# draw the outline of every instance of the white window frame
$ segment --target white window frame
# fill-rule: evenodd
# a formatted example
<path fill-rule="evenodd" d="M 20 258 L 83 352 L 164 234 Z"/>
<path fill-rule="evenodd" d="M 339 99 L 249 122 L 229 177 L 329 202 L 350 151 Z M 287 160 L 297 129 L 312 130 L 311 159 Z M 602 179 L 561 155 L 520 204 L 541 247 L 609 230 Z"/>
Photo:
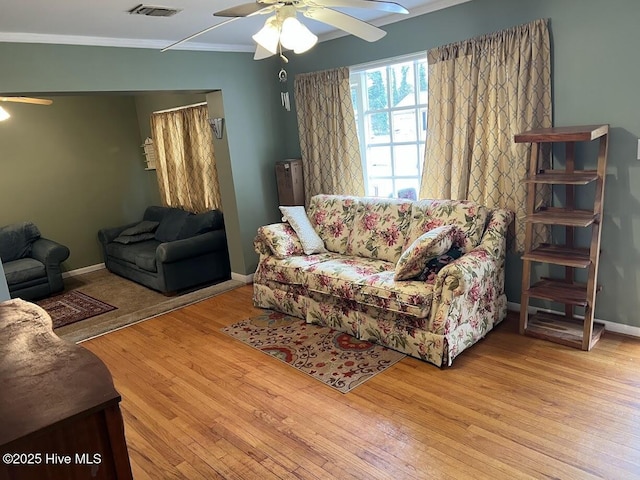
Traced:
<path fill-rule="evenodd" d="M 419 64 L 423 63 L 426 71 L 427 65 L 427 52 L 422 52 L 417 54 L 395 57 L 376 62 L 359 65 L 350 68 L 350 80 L 362 160 L 366 195 L 375 197 L 378 192 L 370 191 L 371 180 L 391 181 L 393 188 L 392 197 L 398 196 L 397 180 L 417 180 L 416 187 L 416 195 L 418 194 L 424 160 L 424 152 L 426 141 L 426 121 L 428 104 L 425 98 L 424 104 L 420 102 Z M 409 62 L 413 62 L 414 84 L 413 105 L 392 106 L 390 83 L 390 67 Z M 387 97 L 387 107 L 378 109 L 366 109 L 367 99 L 366 71 L 384 68 L 386 76 L 385 81 Z M 404 111 L 415 111 L 415 126 L 418 138 L 414 141 L 396 141 L 392 132 L 393 113 Z M 390 136 L 388 142 L 370 142 L 366 137 L 366 116 L 377 113 L 387 113 L 390 124 Z M 391 175 L 373 176 L 369 178 L 367 156 L 370 146 L 381 147 L 389 147 L 390 155 Z M 416 145 L 418 175 L 396 175 L 395 146 Z"/>

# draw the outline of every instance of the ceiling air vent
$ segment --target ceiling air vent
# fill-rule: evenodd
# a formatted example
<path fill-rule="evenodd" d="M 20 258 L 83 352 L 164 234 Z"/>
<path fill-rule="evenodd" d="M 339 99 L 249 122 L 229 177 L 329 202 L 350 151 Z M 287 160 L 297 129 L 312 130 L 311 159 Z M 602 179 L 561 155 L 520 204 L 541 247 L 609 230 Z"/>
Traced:
<path fill-rule="evenodd" d="M 180 11 L 179 9 L 169 8 L 170 7 L 153 6 L 141 4 L 128 11 L 130 14 L 143 15 L 147 16 L 162 17 L 169 17 L 174 15 Z"/>

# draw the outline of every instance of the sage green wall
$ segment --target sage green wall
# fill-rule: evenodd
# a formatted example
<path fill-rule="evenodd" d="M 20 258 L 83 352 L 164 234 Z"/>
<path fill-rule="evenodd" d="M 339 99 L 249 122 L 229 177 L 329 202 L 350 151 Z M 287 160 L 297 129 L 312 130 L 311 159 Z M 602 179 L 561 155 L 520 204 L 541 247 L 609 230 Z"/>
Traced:
<path fill-rule="evenodd" d="M 605 3 L 595 0 L 474 0 L 457 6 L 383 27 L 389 35 L 372 45 L 349 36 L 322 43 L 306 54 L 292 57 L 288 68 L 291 78 L 297 73 L 357 64 L 425 50 L 441 45 L 504 29 L 540 18 L 549 18 L 552 35 L 553 71 L 554 124 L 559 126 L 604 123 L 612 125 L 606 187 L 599 282 L 603 287 L 596 304 L 596 317 L 638 327 L 640 322 L 640 161 L 636 159 L 637 139 L 640 135 L 640 96 L 638 92 L 640 65 L 638 60 L 640 4 L 637 0 L 612 0 Z M 520 303 L 521 262 L 518 256 L 510 255 L 507 261 L 506 290 L 510 301 Z M 300 155 L 295 114 L 282 112 L 281 116 L 287 157 L 295 158 Z M 578 196 L 578 202 L 588 203 L 588 190 Z"/>
<path fill-rule="evenodd" d="M 279 83 L 266 80 L 273 77 L 273 64 L 268 62 L 255 62 L 250 53 L 227 53 L 172 51 L 163 53 L 154 50 L 100 47 L 0 43 L 0 90 L 5 94 L 17 94 L 97 92 L 209 91 L 221 90 L 224 98 L 225 110 L 225 132 L 232 161 L 231 170 L 219 182 L 231 182 L 235 188 L 224 190 L 234 192 L 235 198 L 221 198 L 226 217 L 235 217 L 235 221 L 228 221 L 227 235 L 232 253 L 232 271 L 244 275 L 254 272 L 257 262 L 252 243 L 258 226 L 278 220 L 276 185 L 273 170 L 274 162 L 284 157 L 279 126 Z M 101 178 L 89 176 L 84 180 L 97 189 Z M 140 136 L 134 112 L 134 134 Z M 85 227 L 67 224 L 66 231 Z M 31 127 L 17 126 L 12 127 L 33 131 Z M 125 172 L 121 172 L 123 182 L 128 180 Z M 121 197 L 127 209 L 129 199 Z M 141 159 L 138 142 L 136 155 Z M 55 170 L 48 170 L 55 177 Z"/>
<path fill-rule="evenodd" d="M 10 120 L 0 123 L 0 225 L 31 220 L 39 227 L 43 236 L 59 241 L 70 248 L 71 255 L 64 264 L 65 270 L 100 263 L 102 258 L 97 237 L 98 230 L 103 227 L 116 225 L 136 220 L 154 197 L 153 191 L 145 187 L 148 172 L 144 172 L 135 104 L 133 96 L 56 96 L 52 106 L 38 106 L 22 104 L 3 104 L 12 116 Z"/>

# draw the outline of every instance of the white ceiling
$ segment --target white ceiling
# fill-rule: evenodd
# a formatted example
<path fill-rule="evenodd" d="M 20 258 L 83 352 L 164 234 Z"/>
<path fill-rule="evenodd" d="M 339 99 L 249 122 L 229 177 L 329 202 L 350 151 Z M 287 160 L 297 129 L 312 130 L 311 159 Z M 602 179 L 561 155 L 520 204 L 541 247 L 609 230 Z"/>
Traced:
<path fill-rule="evenodd" d="M 160 49 L 187 36 L 225 20 L 220 17 L 212 17 L 215 12 L 248 2 L 251 0 L 150 0 L 143 4 L 181 9 L 178 14 L 167 18 L 132 15 L 127 12 L 140 4 L 143 0 L 0 0 L 0 42 L 19 42 L 111 46 Z M 251 37 L 264 24 L 265 16 L 259 15 L 251 18 L 243 18 L 209 32 L 179 46 L 175 49 L 222 51 L 254 51 L 255 45 Z M 395 0 L 410 11 L 410 15 L 391 15 L 361 9 L 341 10 L 347 13 L 380 26 L 469 1 L 465 0 Z M 304 18 L 303 23 L 319 36 L 321 41 L 341 36 L 345 34 L 319 22 Z"/>

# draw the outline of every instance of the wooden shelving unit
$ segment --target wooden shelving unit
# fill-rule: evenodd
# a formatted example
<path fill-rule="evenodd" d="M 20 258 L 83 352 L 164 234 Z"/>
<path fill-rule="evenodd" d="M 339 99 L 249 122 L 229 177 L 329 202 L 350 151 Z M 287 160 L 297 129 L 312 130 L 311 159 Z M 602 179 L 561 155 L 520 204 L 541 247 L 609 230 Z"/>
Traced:
<path fill-rule="evenodd" d="M 516 135 L 514 139 L 515 143 L 532 143 L 528 177 L 524 180 L 527 184 L 527 208 L 525 242 L 520 319 L 520 333 L 589 351 L 604 332 L 604 325 L 594 323 L 595 303 L 598 290 L 597 280 L 602 222 L 602 214 L 608 145 L 609 125 L 589 125 L 573 127 L 561 127 L 533 130 Z M 565 170 L 540 170 L 538 165 L 541 149 L 544 143 L 565 143 Z M 597 170 L 575 170 L 575 142 L 589 142 L 599 140 Z M 538 185 L 564 185 L 566 194 L 563 208 L 551 207 L 536 209 L 535 200 Z M 535 223 L 561 226 L 565 227 L 565 243 L 561 245 L 551 244 L 533 245 L 533 227 Z M 531 283 L 532 262 L 548 263 L 565 267 L 565 277 L 556 279 L 543 278 Z M 565 304 L 564 315 L 539 312 L 530 316 L 528 312 L 531 297 Z M 595 190 L 592 210 L 575 209 L 575 188 L 595 182 Z M 591 228 L 591 240 L 588 249 L 575 246 L 575 228 Z M 587 284 L 574 281 L 575 268 L 587 269 Z M 575 307 L 584 307 L 584 319 L 577 318 L 574 311 Z"/>

